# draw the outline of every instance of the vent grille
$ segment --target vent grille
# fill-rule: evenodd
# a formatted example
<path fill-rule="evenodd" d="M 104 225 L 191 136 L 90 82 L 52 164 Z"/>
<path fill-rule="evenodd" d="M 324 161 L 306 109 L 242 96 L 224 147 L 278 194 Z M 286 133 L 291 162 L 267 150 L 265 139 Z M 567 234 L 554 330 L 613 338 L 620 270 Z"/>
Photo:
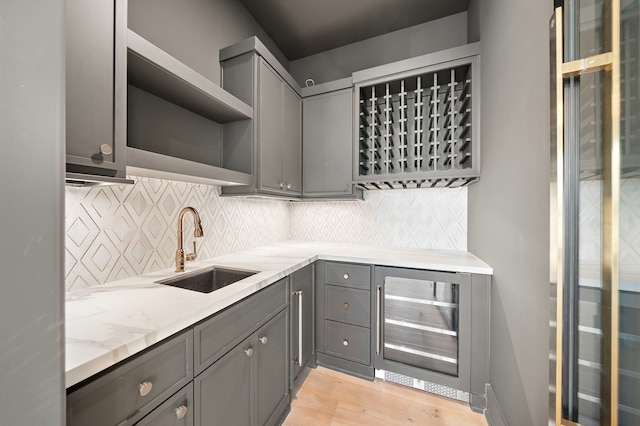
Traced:
<path fill-rule="evenodd" d="M 389 382 L 421 390 L 438 395 L 466 402 L 469 402 L 469 394 L 466 392 L 446 386 L 415 378 L 398 373 L 382 370 L 376 370 L 375 374 L 376 378 Z"/>

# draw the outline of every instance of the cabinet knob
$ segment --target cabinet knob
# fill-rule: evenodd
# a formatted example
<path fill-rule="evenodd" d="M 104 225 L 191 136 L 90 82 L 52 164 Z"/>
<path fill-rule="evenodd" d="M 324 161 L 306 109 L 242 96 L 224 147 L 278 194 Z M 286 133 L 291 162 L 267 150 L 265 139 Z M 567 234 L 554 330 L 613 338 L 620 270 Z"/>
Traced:
<path fill-rule="evenodd" d="M 346 346 L 350 345 L 349 344 L 348 340 L 346 339 L 343 340 L 343 345 Z"/>
<path fill-rule="evenodd" d="M 349 304 L 348 303 L 344 303 L 343 306 L 346 311 L 349 307 Z"/>
<path fill-rule="evenodd" d="M 259 340 L 262 344 L 267 344 L 268 340 L 268 337 L 266 336 L 262 336 L 264 337 L 260 337 Z"/>
<path fill-rule="evenodd" d="M 179 420 L 184 418 L 187 413 L 188 410 L 186 406 L 182 405 L 175 409 L 175 414 L 177 419 Z"/>
<path fill-rule="evenodd" d="M 345 273 L 343 276 L 343 277 L 345 280 L 349 279 L 349 274 Z"/>
<path fill-rule="evenodd" d="M 343 191 L 347 192 L 349 188 L 348 187 L 346 184 L 343 189 Z"/>
<path fill-rule="evenodd" d="M 141 397 L 144 397 L 148 395 L 151 391 L 153 386 L 152 382 L 148 381 L 142 382 L 144 383 L 139 384 L 139 393 Z"/>
<path fill-rule="evenodd" d="M 100 153 L 103 155 L 111 155 L 112 153 L 112 147 L 108 144 L 104 144 L 100 145 Z"/>
<path fill-rule="evenodd" d="M 254 352 L 253 348 L 249 347 L 251 348 L 249 348 L 244 351 L 245 353 L 248 357 L 252 357 L 252 356 Z"/>
<path fill-rule="evenodd" d="M 284 187 L 284 183 L 280 182 L 279 185 L 282 190 Z"/>
<path fill-rule="evenodd" d="M 291 184 L 287 184 L 286 187 L 287 190 L 291 190 L 292 186 Z"/>

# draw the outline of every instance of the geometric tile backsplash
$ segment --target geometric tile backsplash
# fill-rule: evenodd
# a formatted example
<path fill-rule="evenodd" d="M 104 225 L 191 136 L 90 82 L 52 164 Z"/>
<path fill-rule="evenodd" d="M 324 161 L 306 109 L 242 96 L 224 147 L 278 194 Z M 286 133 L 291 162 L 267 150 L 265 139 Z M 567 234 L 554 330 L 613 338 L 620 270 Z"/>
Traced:
<path fill-rule="evenodd" d="M 174 263 L 177 246 L 177 220 L 180 210 L 186 206 L 192 206 L 199 211 L 205 236 L 197 239 L 199 258 L 206 258 L 287 240 L 289 235 L 289 222 L 288 203 L 280 201 L 219 197 L 219 187 L 147 178 L 131 177 L 136 182 L 132 185 L 102 186 L 86 188 L 66 187 L 65 216 L 66 245 L 65 262 L 65 286 L 67 290 L 83 286 L 90 286 L 171 267 Z M 185 251 L 191 251 L 193 238 L 193 217 L 188 213 L 184 220 Z"/>
<path fill-rule="evenodd" d="M 377 190 L 365 191 L 365 202 L 315 202 L 291 204 L 290 239 L 364 244 L 362 245 L 438 249 L 467 250 L 467 188 L 431 188 L 429 189 Z"/>
<path fill-rule="evenodd" d="M 467 250 L 467 188 L 365 191 L 365 201 L 333 202 L 290 202 L 272 199 L 252 199 L 219 197 L 219 187 L 149 178 L 131 177 L 136 182 L 132 185 L 104 186 L 84 188 L 66 187 L 65 196 L 65 288 L 69 289 L 100 284 L 173 266 L 177 244 L 177 219 L 179 211 L 186 206 L 195 207 L 200 214 L 205 235 L 197 240 L 199 256 L 205 258 L 288 240 L 308 240 L 407 247 Z M 191 250 L 193 239 L 193 218 L 187 214 L 184 223 L 185 250 Z"/>

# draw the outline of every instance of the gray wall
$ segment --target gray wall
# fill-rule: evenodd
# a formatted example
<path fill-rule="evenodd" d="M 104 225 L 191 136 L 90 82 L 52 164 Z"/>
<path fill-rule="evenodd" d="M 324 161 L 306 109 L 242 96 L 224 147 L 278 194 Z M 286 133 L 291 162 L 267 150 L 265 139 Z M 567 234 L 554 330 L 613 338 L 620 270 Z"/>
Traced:
<path fill-rule="evenodd" d="M 481 103 L 482 173 L 480 181 L 469 187 L 468 248 L 494 268 L 492 294 L 490 384 L 496 399 L 490 399 L 488 418 L 496 425 L 501 424 L 500 411 L 509 425 L 547 425 L 548 402 L 549 232 L 550 147 L 549 142 L 549 39 L 548 22 L 552 12 L 552 1 L 472 0 L 471 12 L 478 13 L 479 33 L 482 44 L 482 99 Z"/>
<path fill-rule="evenodd" d="M 192 68 L 215 83 L 220 84 L 219 50 L 255 35 L 268 47 L 286 69 L 289 65 L 287 59 L 241 3 L 237 0 L 129 0 L 128 26 L 134 31 Z"/>
<path fill-rule="evenodd" d="M 294 61 L 290 62 L 290 73 L 302 86 L 307 78 L 313 78 L 316 84 L 347 77 L 356 71 L 445 49 L 466 44 L 467 40 L 467 13 L 463 12 L 458 14 L 358 42 L 324 52 Z"/>
<path fill-rule="evenodd" d="M 63 217 L 64 111 L 63 0 L 2 0 L 0 5 L 0 139 L 3 149 L 0 161 L 2 176 L 0 180 L 0 269 L 2 276 L 0 293 L 0 424 L 15 426 L 64 425 L 64 371 L 63 282 Z"/>

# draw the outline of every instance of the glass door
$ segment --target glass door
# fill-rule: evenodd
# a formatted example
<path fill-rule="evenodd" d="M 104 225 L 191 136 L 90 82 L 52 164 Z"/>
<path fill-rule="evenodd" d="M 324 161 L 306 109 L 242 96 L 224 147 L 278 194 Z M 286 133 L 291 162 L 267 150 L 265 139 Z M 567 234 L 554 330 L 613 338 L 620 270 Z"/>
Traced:
<path fill-rule="evenodd" d="M 551 423 L 559 425 L 640 425 L 640 144 L 640 121 L 638 73 L 639 43 L 638 0 L 566 0 L 556 9 L 551 25 L 552 79 L 552 158 L 554 162 L 551 181 L 551 259 L 554 338 L 551 345 Z"/>

